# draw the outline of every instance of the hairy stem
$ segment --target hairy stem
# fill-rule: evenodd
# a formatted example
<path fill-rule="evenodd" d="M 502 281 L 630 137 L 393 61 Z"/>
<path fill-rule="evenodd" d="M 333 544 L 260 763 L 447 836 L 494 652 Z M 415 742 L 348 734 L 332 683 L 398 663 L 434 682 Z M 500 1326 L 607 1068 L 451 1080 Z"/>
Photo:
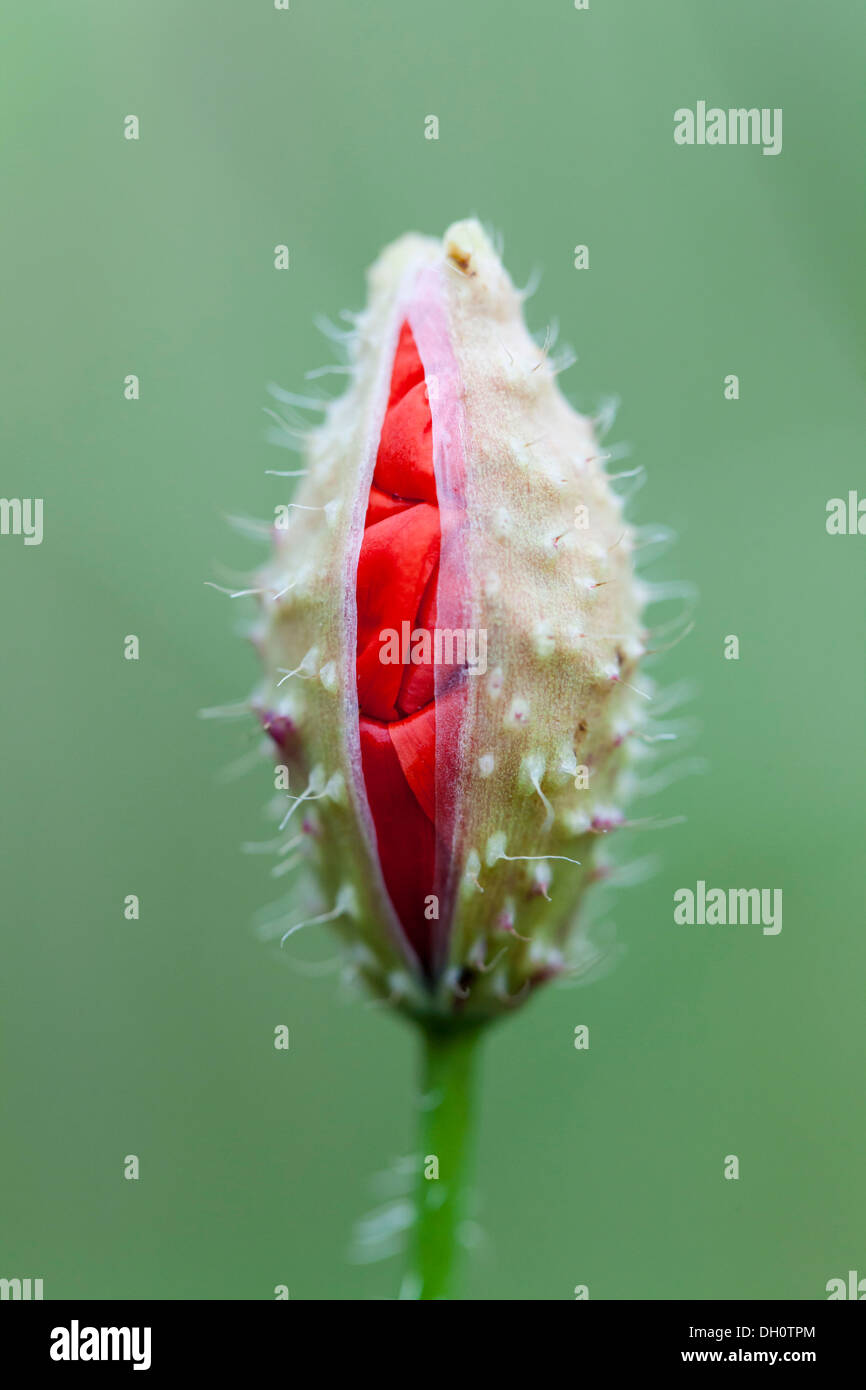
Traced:
<path fill-rule="evenodd" d="M 455 1031 L 422 1030 L 422 1082 L 420 1100 L 420 1169 L 417 1195 L 412 1296 L 425 1300 L 453 1297 L 460 1244 L 460 1226 L 464 1222 L 474 1143 L 474 1076 L 479 1030 L 466 1028 Z"/>

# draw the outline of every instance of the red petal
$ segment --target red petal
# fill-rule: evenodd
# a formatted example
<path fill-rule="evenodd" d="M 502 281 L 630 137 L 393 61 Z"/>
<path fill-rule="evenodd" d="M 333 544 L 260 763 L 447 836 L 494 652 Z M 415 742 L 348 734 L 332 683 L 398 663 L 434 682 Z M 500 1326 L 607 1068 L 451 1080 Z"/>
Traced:
<path fill-rule="evenodd" d="M 379 863 L 391 902 L 411 945 L 428 973 L 432 969 L 434 926 L 423 913 L 441 867 L 436 858 L 437 809 L 436 792 L 437 738 L 440 763 L 446 770 L 454 761 L 465 690 L 461 689 L 435 703 L 434 661 L 402 665 L 405 623 L 410 643 L 413 630 L 435 630 L 439 566 L 440 520 L 432 454 L 432 422 L 423 369 L 411 329 L 402 324 L 367 509 L 357 575 L 357 677 L 362 770 L 376 835 Z M 395 633 L 400 664 L 384 663 L 382 633 Z M 442 808 L 442 825 L 451 824 L 452 806 Z M 449 801 L 447 782 L 442 795 Z"/>
<path fill-rule="evenodd" d="M 391 723 L 387 727 L 404 776 L 417 801 L 428 818 L 435 825 L 436 816 L 435 791 L 436 716 L 435 704 L 431 703 L 424 708 L 404 719 Z"/>
<path fill-rule="evenodd" d="M 358 635 L 357 677 L 359 705 L 363 711 L 381 719 L 397 718 L 396 701 L 407 669 L 402 665 L 382 662 L 383 633 L 392 632 L 402 641 L 402 624 L 408 621 L 411 634 L 427 583 L 437 563 L 439 548 L 439 522 L 437 508 L 420 503 L 377 523 L 365 532 L 360 552 L 357 581 Z"/>
<path fill-rule="evenodd" d="M 432 453 L 432 428 L 430 408 L 425 385 L 419 382 L 387 411 L 383 424 L 374 474 L 374 483 L 380 490 L 404 497 L 436 503 L 436 490 Z"/>
<path fill-rule="evenodd" d="M 362 716 L 360 720 L 361 757 L 366 789 L 376 832 L 379 861 L 390 899 L 411 944 L 423 962 L 429 963 L 429 939 L 431 923 L 424 916 L 425 898 L 434 892 L 435 852 L 435 833 L 433 825 L 420 806 L 407 782 L 389 732 L 392 727 Z"/>
<path fill-rule="evenodd" d="M 388 410 L 414 386 L 424 382 L 424 372 L 413 334 L 408 322 L 404 322 L 401 328 L 393 364 L 388 405 Z"/>
<path fill-rule="evenodd" d="M 380 521 L 405 510 L 414 505 L 413 501 L 394 497 L 390 494 L 382 491 L 373 485 L 370 491 L 369 501 L 365 519 L 365 528 L 369 528 Z"/>
<path fill-rule="evenodd" d="M 414 662 L 403 668 L 401 683 L 396 701 L 397 708 L 400 715 L 412 714 L 434 699 L 435 695 L 434 665 L 432 660 L 433 648 L 433 630 L 435 626 L 435 603 L 439 572 L 438 561 L 430 577 L 419 607 L 414 626 L 415 631 L 425 631 L 429 633 L 431 660 L 427 662 Z"/>

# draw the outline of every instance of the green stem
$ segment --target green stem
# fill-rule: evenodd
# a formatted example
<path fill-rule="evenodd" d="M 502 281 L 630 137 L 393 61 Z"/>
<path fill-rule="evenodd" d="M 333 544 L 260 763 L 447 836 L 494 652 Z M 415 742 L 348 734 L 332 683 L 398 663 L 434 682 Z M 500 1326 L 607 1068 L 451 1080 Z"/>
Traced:
<path fill-rule="evenodd" d="M 445 1032 L 425 1028 L 422 1032 L 423 1067 L 420 1103 L 421 1145 L 415 1231 L 414 1296 L 425 1301 L 453 1297 L 461 1222 L 465 1217 L 474 1135 L 474 1068 L 479 1030 L 466 1028 Z"/>

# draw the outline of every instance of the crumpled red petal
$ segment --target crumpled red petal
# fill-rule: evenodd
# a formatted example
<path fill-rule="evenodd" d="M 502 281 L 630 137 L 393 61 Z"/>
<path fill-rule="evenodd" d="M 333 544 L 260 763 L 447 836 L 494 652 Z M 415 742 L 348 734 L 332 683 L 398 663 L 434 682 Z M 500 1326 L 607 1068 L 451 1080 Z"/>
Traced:
<path fill-rule="evenodd" d="M 429 964 L 430 924 L 424 916 L 425 898 L 433 892 L 435 865 L 435 828 L 410 787 L 391 738 L 390 726 L 361 715 L 359 723 L 363 774 L 376 834 L 380 866 L 394 908 L 410 943 L 423 963 Z M 435 759 L 435 732 L 431 752 Z"/>
<path fill-rule="evenodd" d="M 357 578 L 358 638 L 357 669 L 359 706 L 367 713 L 384 720 L 398 718 L 396 702 L 407 669 L 403 664 L 383 662 L 382 633 L 395 633 L 402 641 L 404 620 L 414 627 L 428 582 L 438 562 L 439 548 L 439 520 L 437 507 L 419 503 L 369 526 L 365 531 L 360 553 Z"/>
<path fill-rule="evenodd" d="M 439 566 L 440 522 L 432 453 L 432 421 L 421 362 L 409 323 L 401 325 L 366 517 L 357 573 L 357 674 L 362 770 L 375 830 L 380 866 L 391 901 L 410 942 L 425 969 L 432 968 L 433 923 L 425 916 L 425 905 L 434 888 L 436 857 L 436 712 L 433 662 L 404 664 L 406 634 L 435 628 Z M 382 662 L 382 633 L 394 632 L 400 645 L 400 662 Z"/>
<path fill-rule="evenodd" d="M 435 794 L 435 757 L 436 705 L 432 702 L 416 713 L 388 725 L 388 731 L 404 777 L 419 805 L 434 826 L 436 817 Z"/>

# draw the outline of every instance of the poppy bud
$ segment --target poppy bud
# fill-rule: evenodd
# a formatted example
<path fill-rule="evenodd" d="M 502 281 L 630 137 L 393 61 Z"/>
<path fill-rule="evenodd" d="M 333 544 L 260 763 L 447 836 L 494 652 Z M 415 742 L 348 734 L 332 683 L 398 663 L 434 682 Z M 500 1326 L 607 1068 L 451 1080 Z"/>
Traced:
<path fill-rule="evenodd" d="M 369 302 L 350 338 L 350 384 L 307 441 L 306 473 L 262 578 L 260 644 L 266 675 L 254 702 L 291 776 L 286 815 L 302 836 L 322 895 L 322 912 L 354 947 L 357 966 L 371 987 L 418 1018 L 476 1023 L 500 1013 L 567 968 L 581 894 L 592 878 L 597 838 L 622 820 L 618 793 L 640 702 L 630 684 L 643 649 L 639 592 L 631 562 L 633 534 L 606 476 L 591 421 L 575 412 L 558 390 L 555 368 L 524 327 L 521 298 L 478 222 L 452 225 L 442 242 L 409 234 L 385 249 L 369 274 Z"/>

